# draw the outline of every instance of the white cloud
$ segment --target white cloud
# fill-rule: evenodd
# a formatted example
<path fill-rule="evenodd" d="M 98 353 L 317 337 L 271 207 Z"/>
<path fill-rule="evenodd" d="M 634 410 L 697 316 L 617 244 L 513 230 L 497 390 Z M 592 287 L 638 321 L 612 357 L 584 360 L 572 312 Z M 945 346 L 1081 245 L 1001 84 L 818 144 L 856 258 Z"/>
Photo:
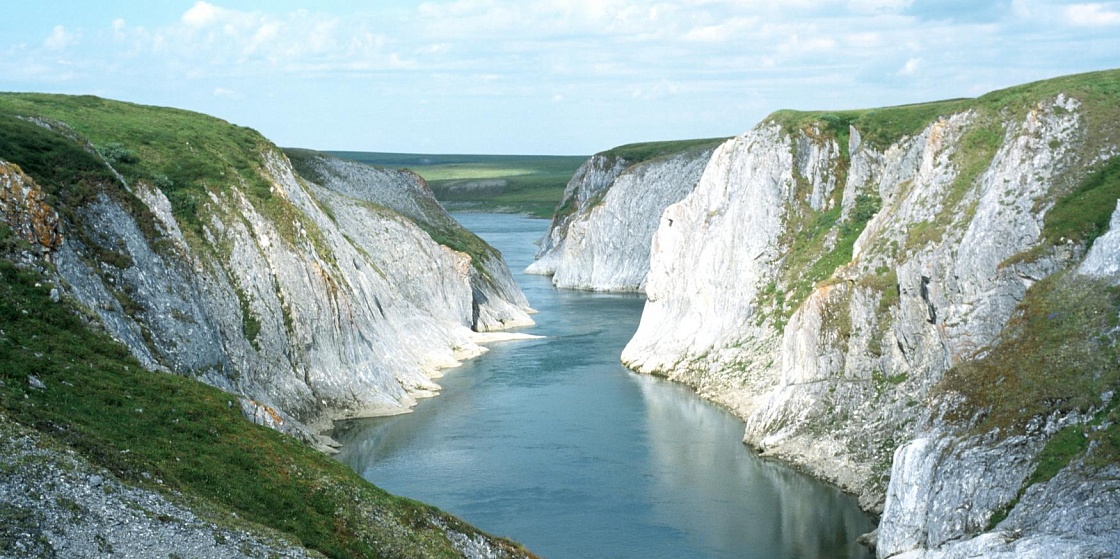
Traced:
<path fill-rule="evenodd" d="M 77 36 L 66 31 L 64 25 L 56 25 L 53 29 L 51 34 L 45 39 L 44 44 L 48 49 L 55 50 L 62 50 L 76 43 L 77 41 Z"/>
<path fill-rule="evenodd" d="M 245 98 L 245 94 L 230 89 L 219 87 L 214 89 L 212 93 L 214 97 L 224 98 L 237 100 L 241 100 Z"/>
<path fill-rule="evenodd" d="M 1068 21 L 1074 25 L 1083 26 L 1111 26 L 1120 25 L 1120 8 L 1114 8 L 1104 4 L 1096 3 L 1088 4 L 1077 4 L 1067 7 L 1065 14 Z"/>
<path fill-rule="evenodd" d="M 126 21 L 122 18 L 117 18 L 112 21 L 111 26 L 114 38 L 119 40 L 127 37 L 126 28 Z"/>
<path fill-rule="evenodd" d="M 224 10 L 204 1 L 197 2 L 181 16 L 181 22 L 189 27 L 198 28 L 207 26 L 215 22 Z"/>
<path fill-rule="evenodd" d="M 546 116 L 517 105 L 552 101 L 572 115 L 630 115 L 631 106 L 663 108 L 658 114 L 632 116 L 668 126 L 700 105 L 706 113 L 724 112 L 744 130 L 770 110 L 786 107 L 874 106 L 973 94 L 1053 75 L 1115 66 L 1120 38 L 1108 25 L 1120 26 L 1120 0 L 1005 0 L 987 6 L 980 17 L 955 17 L 954 6 L 972 6 L 971 0 L 936 3 L 910 0 L 434 0 L 427 2 L 367 3 L 347 13 L 336 3 L 314 3 L 306 10 L 284 11 L 275 3 L 256 3 L 254 8 L 235 8 L 224 0 L 192 0 L 163 21 L 121 9 L 98 27 L 83 27 L 91 19 L 62 14 L 48 26 L 0 40 L 0 71 L 18 88 L 48 87 L 66 79 L 68 91 L 145 92 L 147 101 L 206 109 L 208 103 L 222 103 L 225 111 L 247 93 L 269 105 L 321 97 L 326 105 L 411 106 L 421 95 L 448 112 L 460 98 L 474 95 L 462 112 Z M 744 102 L 763 114 L 742 114 Z M 629 96 L 651 102 L 625 104 Z M 605 130 L 583 122 L 583 130 Z M 449 117 L 447 137 L 456 134 Z M 681 110 L 664 111 L 667 102 Z M 386 118 L 406 118 L 391 111 Z"/>
<path fill-rule="evenodd" d="M 922 58 L 909 58 L 897 73 L 899 76 L 913 76 L 919 69 L 922 62 Z"/>
<path fill-rule="evenodd" d="M 691 28 L 683 35 L 683 39 L 687 41 L 710 42 L 724 42 L 734 38 L 742 38 L 745 33 L 758 22 L 758 18 L 751 18 L 739 17 L 723 22 Z"/>
<path fill-rule="evenodd" d="M 859 12 L 898 12 L 907 8 L 913 5 L 914 0 L 849 0 L 848 5 L 849 8 Z"/>
<path fill-rule="evenodd" d="M 835 50 L 837 46 L 837 42 L 833 39 L 828 37 L 817 36 L 811 32 L 807 38 L 803 38 L 800 34 L 795 33 L 787 38 L 779 47 L 779 51 L 794 55 L 827 53 Z"/>

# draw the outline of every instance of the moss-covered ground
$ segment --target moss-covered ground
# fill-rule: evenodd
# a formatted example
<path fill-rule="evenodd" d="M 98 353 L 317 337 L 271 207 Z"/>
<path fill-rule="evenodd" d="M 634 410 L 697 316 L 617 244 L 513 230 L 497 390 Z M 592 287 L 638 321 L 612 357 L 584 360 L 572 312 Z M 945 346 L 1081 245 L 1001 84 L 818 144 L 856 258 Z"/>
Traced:
<path fill-rule="evenodd" d="M 297 232 L 302 224 L 315 247 L 322 247 L 322 234 L 309 220 L 299 220 L 299 212 L 282 196 L 275 193 L 263 170 L 262 156 L 276 148 L 254 130 L 196 112 L 133 104 L 94 97 L 25 93 L 0 93 L 0 158 L 19 164 L 28 174 L 46 186 L 50 195 L 62 198 L 54 207 L 70 209 L 102 192 L 126 201 L 130 198 L 120 187 L 106 163 L 131 184 L 142 180 L 163 191 L 189 242 L 196 247 L 202 246 L 202 224 L 208 220 L 210 212 L 223 211 L 211 205 L 209 193 L 221 194 L 238 187 L 258 211 L 275 223 L 282 236 L 291 244 L 299 244 Z M 32 123 L 30 119 L 65 125 L 50 130 Z M 69 174 L 82 173 L 78 182 Z"/>
<path fill-rule="evenodd" d="M 60 441 L 130 483 L 191 500 L 220 522 L 260 524 L 284 532 L 305 546 L 336 558 L 383 557 L 457 557 L 436 522 L 471 535 L 475 530 L 427 505 L 390 495 L 361 479 L 345 466 L 284 435 L 245 421 L 235 396 L 188 379 L 144 370 L 119 343 L 95 328 L 66 300 L 54 304 L 49 297 L 50 286 L 39 273 L 19 269 L 5 259 L 0 264 L 0 413 Z M 47 389 L 29 387 L 29 374 L 39 378 Z"/>

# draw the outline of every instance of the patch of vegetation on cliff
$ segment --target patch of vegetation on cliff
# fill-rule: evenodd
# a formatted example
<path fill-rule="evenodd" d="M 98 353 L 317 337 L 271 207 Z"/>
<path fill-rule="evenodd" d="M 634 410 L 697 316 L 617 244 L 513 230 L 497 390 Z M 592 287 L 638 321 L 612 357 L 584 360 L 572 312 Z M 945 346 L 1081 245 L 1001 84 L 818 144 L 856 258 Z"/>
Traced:
<path fill-rule="evenodd" d="M 833 208 L 823 212 L 815 212 L 806 205 L 802 210 L 803 220 L 787 224 L 785 245 L 790 247 L 781 269 L 782 282 L 789 290 L 783 301 L 786 318 L 797 309 L 819 283 L 831 277 L 838 268 L 852 261 L 855 242 L 870 220 L 879 210 L 882 200 L 875 194 L 860 194 L 848 218 L 841 220 L 841 208 L 838 200 L 834 201 Z"/>
<path fill-rule="evenodd" d="M 1007 433 L 1020 432 L 1031 419 L 1059 412 L 1088 412 L 1103 407 L 1102 394 L 1120 392 L 1120 288 L 1105 281 L 1081 276 L 1073 272 L 1060 272 L 1032 286 L 997 342 L 979 357 L 961 362 L 946 373 L 935 392 L 961 394 L 965 402 L 950 413 L 949 418 L 961 422 L 977 419 L 973 429 L 977 432 L 987 432 L 997 428 Z"/>
<path fill-rule="evenodd" d="M 1058 200 L 1052 209 L 1046 214 L 1042 236 L 1049 243 L 1056 244 L 1066 239 L 1088 245 L 1108 230 L 1110 219 L 1116 207 L 1116 201 L 1120 199 L 1120 156 L 1114 156 L 1094 172 L 1090 173 L 1072 193 Z"/>
<path fill-rule="evenodd" d="M 1090 246 L 1095 239 L 1106 232 L 1120 196 L 1120 156 L 1114 156 L 1084 178 L 1071 193 L 1058 199 L 1044 217 L 1044 227 L 1041 234 L 1042 242 L 1029 250 L 1012 256 L 1002 263 L 1001 267 L 1008 266 L 1021 262 L 1032 262 L 1045 254 L 1053 247 L 1069 242 Z"/>
<path fill-rule="evenodd" d="M 153 240 L 158 237 L 154 218 L 140 200 L 120 188 L 110 188 L 119 181 L 109 167 L 75 140 L 58 131 L 0 112 L 0 159 L 15 164 L 41 188 L 48 197 L 48 203 L 59 215 L 65 224 L 73 224 L 81 221 L 77 213 L 87 205 L 94 202 L 100 194 L 117 201 L 134 216 L 137 225 L 146 237 Z M 118 247 L 105 246 L 82 228 L 73 228 L 65 233 L 80 242 L 91 252 L 97 263 L 107 263 L 121 270 L 132 265 L 131 257 Z"/>
<path fill-rule="evenodd" d="M 447 213 L 437 200 L 425 191 L 422 177 L 407 170 L 399 170 L 413 180 L 417 181 L 422 192 L 409 200 L 419 208 L 419 213 L 413 211 L 408 215 L 403 215 L 397 211 L 373 200 L 357 200 L 371 211 L 379 212 L 409 220 L 423 230 L 437 243 L 470 256 L 473 267 L 485 278 L 490 278 L 490 273 L 485 266 L 493 259 L 501 257 L 499 251 L 472 232 L 463 227 Z M 330 176 L 329 160 L 335 157 L 326 153 L 303 149 L 285 148 L 284 152 L 289 158 L 297 172 L 307 179 L 328 187 L 335 178 Z M 327 215 L 332 215 L 333 211 L 328 204 L 322 204 L 322 208 Z"/>
<path fill-rule="evenodd" d="M 130 183 L 145 181 L 160 189 L 171 202 L 173 212 L 192 245 L 202 245 L 202 227 L 208 216 L 199 213 L 210 204 L 208 192 L 224 193 L 234 185 L 244 192 L 257 210 L 273 222 L 287 242 L 300 247 L 299 225 L 303 226 L 313 247 L 323 253 L 322 233 L 311 223 L 300 223 L 297 210 L 282 196 L 276 195 L 264 172 L 261 156 L 276 148 L 256 131 L 202 114 L 170 108 L 146 106 L 86 96 L 2 93 L 0 97 L 0 114 L 5 115 L 4 129 L 19 117 L 45 119 L 65 124 L 79 136 L 69 139 L 70 146 L 61 147 L 67 140 L 59 133 L 50 150 L 62 158 L 53 172 L 31 163 L 28 172 L 35 178 L 57 186 L 55 193 L 73 193 L 86 202 L 93 195 L 116 184 L 115 176 L 83 144 L 86 140 Z M 101 170 L 96 183 L 88 179 L 90 160 Z M 41 137 L 49 130 L 24 122 L 41 130 L 34 135 Z M 81 171 L 77 177 L 71 177 L 70 167 Z M 13 162 L 25 167 L 24 161 L 13 157 Z M 77 153 L 87 153 L 83 159 Z"/>
<path fill-rule="evenodd" d="M 1069 271 L 1060 272 L 1032 286 L 999 340 L 980 357 L 964 361 L 949 370 L 934 390 L 934 395 L 959 394 L 964 402 L 949 410 L 946 417 L 976 435 L 997 431 L 1002 438 L 1022 433 L 1032 420 L 1042 420 L 1056 413 L 1093 414 L 1084 422 L 1066 426 L 1049 438 L 1037 457 L 1036 466 L 1013 500 L 996 512 L 989 522 L 989 530 L 1004 520 L 1030 486 L 1050 480 L 1065 467 L 1083 457 L 1090 467 L 1120 462 L 1120 366 L 1120 286 Z"/>
<path fill-rule="evenodd" d="M 631 165 L 663 157 L 671 156 L 692 150 L 701 151 L 708 149 L 713 149 L 730 138 L 704 138 L 686 140 L 634 143 L 616 147 L 601 153 L 605 157 L 625 160 Z"/>
<path fill-rule="evenodd" d="M 844 140 L 841 148 L 847 155 L 849 126 L 854 126 L 859 133 L 862 141 L 879 150 L 884 150 L 905 137 L 914 136 L 942 116 L 958 112 L 970 101 L 963 98 L 943 101 L 870 109 L 834 111 L 810 111 L 780 110 L 769 115 L 766 120 L 779 124 L 787 135 L 820 123 Z"/>
<path fill-rule="evenodd" d="M 478 532 L 456 519 L 420 503 L 390 495 L 361 479 L 344 465 L 280 433 L 251 424 L 242 417 L 236 396 L 182 377 L 145 371 L 116 340 L 86 324 L 67 300 L 54 304 L 49 297 L 50 286 L 43 277 L 0 259 L 0 393 L 0 413 L 61 442 L 128 483 L 168 494 L 173 499 L 185 498 L 212 520 L 233 525 L 254 524 L 273 528 L 330 557 L 459 557 L 440 524 L 470 536 Z M 46 388 L 34 388 L 29 377 L 33 374 Z M 517 549 L 514 544 L 502 543 L 509 550 Z"/>

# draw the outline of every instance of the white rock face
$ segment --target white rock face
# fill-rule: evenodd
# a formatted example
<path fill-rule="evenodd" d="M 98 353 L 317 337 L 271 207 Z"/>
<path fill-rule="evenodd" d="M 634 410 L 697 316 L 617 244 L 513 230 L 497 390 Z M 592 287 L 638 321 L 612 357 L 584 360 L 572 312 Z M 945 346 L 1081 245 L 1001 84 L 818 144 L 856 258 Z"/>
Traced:
<path fill-rule="evenodd" d="M 1100 277 L 1117 277 L 1117 281 L 1120 281 L 1120 244 L 1120 200 L 1118 200 L 1116 209 L 1112 215 L 1108 232 L 1096 239 L 1083 262 L 1078 269 L 1079 273 L 1086 275 Z"/>
<path fill-rule="evenodd" d="M 256 409 L 276 409 L 283 417 L 321 427 L 336 418 L 404 412 L 420 398 L 437 394 L 440 371 L 486 350 L 474 342 L 478 331 L 532 324 L 528 305 L 496 251 L 479 241 L 484 261 L 476 265 L 471 256 L 435 242 L 429 231 L 447 238 L 470 235 L 441 210 L 419 178 L 405 172 L 380 170 L 323 157 L 318 163 L 333 172 L 323 184 L 308 183 L 295 174 L 287 158 L 275 150 L 262 154 L 263 168 L 272 187 L 272 209 L 256 207 L 236 184 L 213 190 L 199 213 L 208 217 L 202 229 L 204 239 L 188 243 L 162 192 L 142 183 L 130 187 L 149 208 L 160 237 L 155 243 L 142 232 L 135 217 L 106 195 L 81 210 L 84 237 L 67 237 L 55 261 L 73 296 L 100 315 L 110 333 L 122 341 L 146 367 L 192 376 L 250 398 Z M 121 265 L 110 265 L 85 256 L 96 250 L 119 252 Z M 321 445 L 306 429 L 289 423 L 284 429 Z"/>
<path fill-rule="evenodd" d="M 569 226 L 576 218 L 580 209 L 590 205 L 591 201 L 605 192 L 619 175 L 628 167 L 628 163 L 623 159 L 598 154 L 593 156 L 578 169 L 567 185 L 562 200 L 548 232 L 541 242 L 541 247 L 537 255 L 537 260 L 526 269 L 527 274 L 550 275 L 555 273 L 561 259 L 562 250 L 568 231 Z"/>
<path fill-rule="evenodd" d="M 528 273 L 552 275 L 554 286 L 566 288 L 607 291 L 644 291 L 649 266 L 650 242 L 664 208 L 690 192 L 698 180 L 711 150 L 694 150 L 625 167 L 620 163 L 610 164 L 605 156 L 596 156 L 583 166 L 569 185 L 566 201 L 579 208 L 571 216 L 562 216 L 555 220 L 535 262 L 526 269 Z"/>
<path fill-rule="evenodd" d="M 1036 465 L 1033 457 L 1042 446 L 1037 432 L 1029 436 L 1018 436 L 999 441 L 975 441 L 935 428 L 897 449 L 884 514 L 879 527 L 878 556 L 915 559 L 950 559 L 974 557 L 1015 558 L 1019 557 L 1060 558 L 1115 557 L 1120 551 L 1120 522 L 1114 514 L 1120 504 L 1119 468 L 1114 465 L 1101 470 L 1089 469 L 1081 462 L 1063 470 L 1047 482 L 1030 486 L 1002 522 L 992 516 L 1010 502 Z M 1075 424 L 1084 418 L 1069 416 L 1034 425 L 1038 431 L 1053 433 L 1064 425 Z"/>
<path fill-rule="evenodd" d="M 1058 94 L 1013 117 L 966 111 L 943 116 L 922 130 L 883 149 L 864 142 L 858 130 L 851 129 L 847 161 L 832 136 L 812 127 L 788 132 L 768 121 L 716 149 L 695 189 L 665 210 L 653 240 L 645 308 L 639 328 L 621 356 L 629 368 L 689 383 L 703 396 L 725 405 L 746 420 L 745 442 L 857 494 L 864 508 L 884 513 L 879 535 L 881 553 L 951 553 L 945 557 L 965 556 L 966 550 L 985 549 L 995 554 L 1042 553 L 1069 539 L 1069 529 L 1039 529 L 1035 517 L 1015 507 L 1008 519 L 1024 516 L 1015 543 L 1002 536 L 977 538 L 997 510 L 1011 502 L 1052 430 L 1029 437 L 975 440 L 934 424 L 925 402 L 948 369 L 960 361 L 982 355 L 998 338 L 1030 286 L 1056 272 L 1076 266 L 1086 247 L 1069 244 L 1040 246 L 1045 215 L 1057 197 L 1117 149 L 1108 143 L 1086 154 L 1088 129 L 1078 100 Z M 1120 208 L 1110 232 L 1098 239 L 1079 270 L 1085 274 L 1111 276 L 1120 272 Z M 1072 474 L 1066 488 L 1100 483 Z M 1098 541 L 1075 549 L 1120 549 Z"/>
<path fill-rule="evenodd" d="M 382 217 L 391 217 L 394 212 L 424 230 L 443 239 L 459 239 L 461 243 L 479 252 L 466 261 L 471 265 L 466 267 L 473 293 L 470 310 L 470 323 L 476 331 L 489 331 L 534 325 L 528 313 L 532 312 L 524 295 L 513 279 L 501 255 L 454 221 L 437 201 L 421 178 L 411 172 L 376 168 L 359 163 L 326 156 L 320 154 L 301 159 L 300 164 L 324 186 L 315 190 L 315 195 L 332 200 L 331 207 L 357 205 L 364 211 L 376 211 L 378 207 L 391 210 L 379 212 Z M 410 295 L 410 300 L 429 312 L 438 313 L 454 308 L 461 297 L 436 285 L 410 281 L 411 270 L 396 264 L 409 258 L 411 246 L 378 247 L 379 238 L 367 236 L 366 252 L 372 256 L 387 250 L 396 252 L 393 260 L 381 263 L 382 270 L 395 275 L 391 282 Z M 360 231 L 364 227 L 363 216 L 359 215 L 357 220 L 350 220 L 344 228 L 348 231 Z M 354 212 L 342 212 L 352 216 Z"/>
<path fill-rule="evenodd" d="M 623 362 L 641 372 L 658 373 L 694 384 L 702 393 L 738 409 L 739 389 L 753 370 L 741 375 L 709 374 L 708 364 L 735 362 L 736 356 L 752 349 L 734 347 L 740 339 L 758 347 L 774 343 L 776 331 L 756 326 L 757 294 L 780 254 L 778 239 L 781 232 L 783 209 L 794 188 L 793 160 L 787 141 L 776 126 L 761 126 L 746 135 L 725 142 L 713 154 L 695 189 L 680 202 L 668 207 L 662 215 L 662 223 L 653 238 L 651 264 L 646 290 L 648 301 L 637 332 L 622 353 Z"/>

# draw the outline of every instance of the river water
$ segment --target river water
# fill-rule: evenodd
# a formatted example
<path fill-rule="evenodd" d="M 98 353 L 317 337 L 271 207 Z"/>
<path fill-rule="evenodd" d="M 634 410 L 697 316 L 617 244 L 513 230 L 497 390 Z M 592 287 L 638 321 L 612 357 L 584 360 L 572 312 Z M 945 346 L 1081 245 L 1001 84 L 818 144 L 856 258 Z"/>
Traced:
<path fill-rule="evenodd" d="M 854 539 L 874 528 L 873 520 L 858 509 L 855 499 L 780 464 L 761 459 L 741 443 L 743 422 L 674 383 L 630 372 L 619 364 L 620 352 L 638 325 L 643 297 L 556 290 L 547 278 L 523 275 L 549 222 L 504 214 L 457 214 L 460 222 L 501 250 L 537 314 L 537 326 L 525 330 L 544 339 L 493 344 L 489 353 L 445 373 L 441 396 L 421 402 L 411 414 L 347 422 L 334 435 L 345 446 L 338 458 L 369 480 L 391 492 L 430 503 L 490 533 L 515 540 L 548 559 L 584 558 L 726 558 L 793 559 L 871 557 Z"/>

